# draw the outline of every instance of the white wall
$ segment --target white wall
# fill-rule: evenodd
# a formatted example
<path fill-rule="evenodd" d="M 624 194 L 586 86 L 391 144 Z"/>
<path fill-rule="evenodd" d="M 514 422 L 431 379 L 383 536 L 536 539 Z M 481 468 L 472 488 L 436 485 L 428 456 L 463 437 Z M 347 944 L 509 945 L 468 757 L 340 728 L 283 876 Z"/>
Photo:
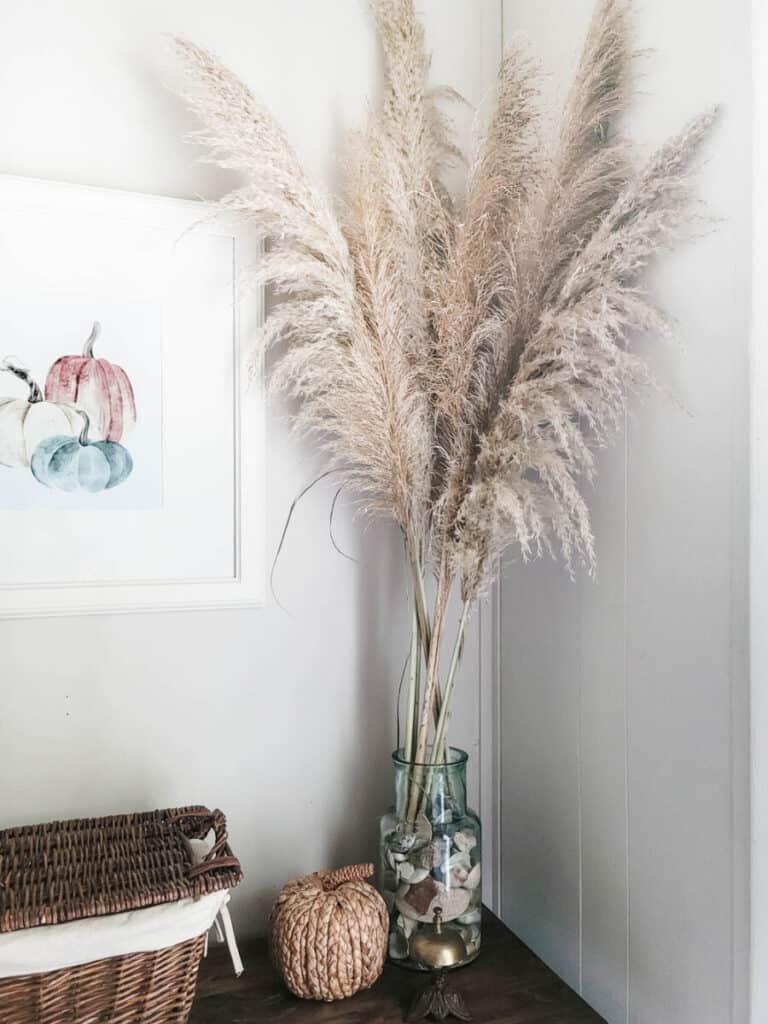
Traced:
<path fill-rule="evenodd" d="M 746 490 L 750 268 L 750 29 L 748 0 L 637 0 L 637 46 L 654 50 L 641 61 L 642 77 L 629 128 L 644 143 L 657 144 L 692 115 L 719 100 L 724 110 L 700 178 L 699 191 L 721 222 L 717 231 L 670 258 L 654 275 L 653 288 L 680 325 L 680 345 L 643 341 L 641 351 L 677 400 L 658 394 L 635 406 L 624 439 L 601 456 L 599 485 L 591 497 L 600 558 L 600 583 L 570 582 L 551 564 L 507 565 L 502 596 L 502 909 L 510 924 L 613 1024 L 742 1024 L 747 1018 L 747 573 L 748 504 Z M 509 0 L 505 6 L 505 34 L 522 29 L 552 75 L 545 85 L 545 100 L 561 97 L 592 8 L 591 0 Z"/>
<path fill-rule="evenodd" d="M 278 886 L 297 873 L 374 855 L 375 818 L 389 800 L 394 688 L 407 647 L 399 542 L 387 527 L 363 527 L 342 510 L 336 528 L 341 545 L 360 559 L 358 566 L 334 554 L 327 535 L 331 486 L 321 486 L 301 504 L 277 573 L 277 588 L 290 617 L 274 606 L 255 611 L 0 622 L 0 825 L 196 802 L 223 806 L 248 878 L 233 908 L 244 930 L 259 930 Z M 376 51 L 365 0 L 282 0 L 132 0 L 33 0 L 4 6 L 0 42 L 0 172 L 185 197 L 220 195 L 235 182 L 230 176 L 194 162 L 195 153 L 180 140 L 192 125 L 180 101 L 162 83 L 174 75 L 163 33 L 181 33 L 215 50 L 274 108 L 312 173 L 331 186 L 339 142 L 379 87 Z M 479 100 L 494 69 L 500 33 L 498 0 L 423 0 L 422 6 L 435 52 L 435 78 L 456 84 L 470 99 Z M 277 409 L 268 425 L 268 549 L 273 551 L 291 500 L 318 471 L 312 450 L 289 438 L 284 416 Z M 478 737 L 478 653 L 475 639 L 469 643 L 453 738 L 476 752 Z"/>

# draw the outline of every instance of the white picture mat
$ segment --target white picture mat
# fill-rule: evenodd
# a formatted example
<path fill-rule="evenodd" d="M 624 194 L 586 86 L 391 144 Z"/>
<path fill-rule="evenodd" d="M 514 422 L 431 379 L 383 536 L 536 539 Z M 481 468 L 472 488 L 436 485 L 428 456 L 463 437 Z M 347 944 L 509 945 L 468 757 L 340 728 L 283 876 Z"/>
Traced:
<path fill-rule="evenodd" d="M 214 221 L 205 204 L 0 176 L 0 280 L 0 304 L 12 286 L 27 298 L 37 289 L 48 298 L 58 289 L 61 300 L 93 289 L 96 295 L 162 304 L 162 505 L 148 509 L 0 509 L 0 617 L 264 604 L 264 424 L 262 382 L 248 382 L 249 347 L 262 317 L 261 295 L 238 288 L 239 266 L 258 259 L 258 244 L 239 227 Z M 26 220 L 35 235 L 41 222 L 52 238 L 71 237 L 70 260 L 63 266 L 32 258 L 27 245 L 8 242 Z"/>

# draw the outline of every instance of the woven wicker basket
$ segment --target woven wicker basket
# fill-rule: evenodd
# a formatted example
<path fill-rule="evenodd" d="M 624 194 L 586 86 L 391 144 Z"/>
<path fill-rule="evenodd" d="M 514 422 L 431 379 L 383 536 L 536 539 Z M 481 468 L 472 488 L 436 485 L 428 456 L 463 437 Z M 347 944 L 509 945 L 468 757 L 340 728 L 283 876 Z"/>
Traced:
<path fill-rule="evenodd" d="M 144 908 L 233 887 L 242 879 L 241 867 L 229 848 L 224 814 L 199 807 L 63 822 L 0 831 L 0 933 Z M 197 974 L 204 946 L 204 935 L 164 950 L 112 958 L 64 970 L 0 980 L 0 1019 L 3 1024 L 186 1024 L 195 992 Z M 194 865 L 188 839 L 205 837 L 213 828 L 215 843 L 203 863 Z"/>

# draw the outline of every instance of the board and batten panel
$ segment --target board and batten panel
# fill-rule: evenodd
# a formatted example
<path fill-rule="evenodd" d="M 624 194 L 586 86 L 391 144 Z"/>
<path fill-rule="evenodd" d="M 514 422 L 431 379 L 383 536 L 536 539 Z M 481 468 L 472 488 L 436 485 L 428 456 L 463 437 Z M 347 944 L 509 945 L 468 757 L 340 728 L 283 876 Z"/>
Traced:
<path fill-rule="evenodd" d="M 501 719 L 501 914 L 506 923 L 574 988 L 580 988 L 579 783 L 579 713 L 578 622 L 575 584 L 568 585 L 556 565 L 545 563 L 537 565 L 505 565 L 501 586 Z"/>
<path fill-rule="evenodd" d="M 768 1018 L 768 635 L 764 625 L 768 618 L 768 404 L 768 352 L 764 343 L 768 335 L 768 291 L 756 287 L 753 291 L 753 322 L 751 346 L 751 383 L 752 389 L 750 502 L 751 508 L 750 593 L 750 612 L 753 625 L 750 636 L 752 805 L 751 810 L 751 1024 L 763 1024 Z M 754 257 L 753 280 L 759 282 L 768 279 L 768 9 L 763 0 L 753 0 L 754 158 Z"/>
<path fill-rule="evenodd" d="M 715 230 L 666 260 L 654 273 L 653 288 L 680 326 L 679 341 L 667 346 L 649 338 L 638 344 L 668 392 L 633 403 L 624 435 L 599 457 L 598 485 L 589 495 L 598 542 L 599 574 L 595 583 L 547 564 L 524 566 L 508 559 L 502 584 L 501 645 L 501 908 L 506 921 L 612 1024 L 739 1024 L 747 1018 L 748 836 L 747 719 L 747 438 L 750 247 L 749 3 L 647 0 L 634 11 L 638 47 L 653 49 L 640 60 L 640 89 L 627 126 L 647 152 L 699 111 L 718 101 L 724 108 L 696 186 L 720 222 Z M 561 104 L 593 6 L 590 0 L 519 0 L 504 3 L 504 38 L 524 37 L 549 73 L 541 86 L 546 110 Z"/>

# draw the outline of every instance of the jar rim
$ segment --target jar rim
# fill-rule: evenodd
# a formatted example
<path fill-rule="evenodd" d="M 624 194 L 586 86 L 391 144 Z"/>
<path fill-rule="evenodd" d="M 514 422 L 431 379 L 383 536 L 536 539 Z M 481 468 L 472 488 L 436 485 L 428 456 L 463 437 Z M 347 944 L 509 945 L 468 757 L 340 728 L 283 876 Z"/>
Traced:
<path fill-rule="evenodd" d="M 393 762 L 396 766 L 406 768 L 456 768 L 465 765 L 468 760 L 468 753 L 460 748 L 452 747 L 447 748 L 447 757 L 445 761 L 432 761 L 426 760 L 422 762 L 415 762 L 405 758 L 402 749 L 394 751 L 392 755 Z"/>

